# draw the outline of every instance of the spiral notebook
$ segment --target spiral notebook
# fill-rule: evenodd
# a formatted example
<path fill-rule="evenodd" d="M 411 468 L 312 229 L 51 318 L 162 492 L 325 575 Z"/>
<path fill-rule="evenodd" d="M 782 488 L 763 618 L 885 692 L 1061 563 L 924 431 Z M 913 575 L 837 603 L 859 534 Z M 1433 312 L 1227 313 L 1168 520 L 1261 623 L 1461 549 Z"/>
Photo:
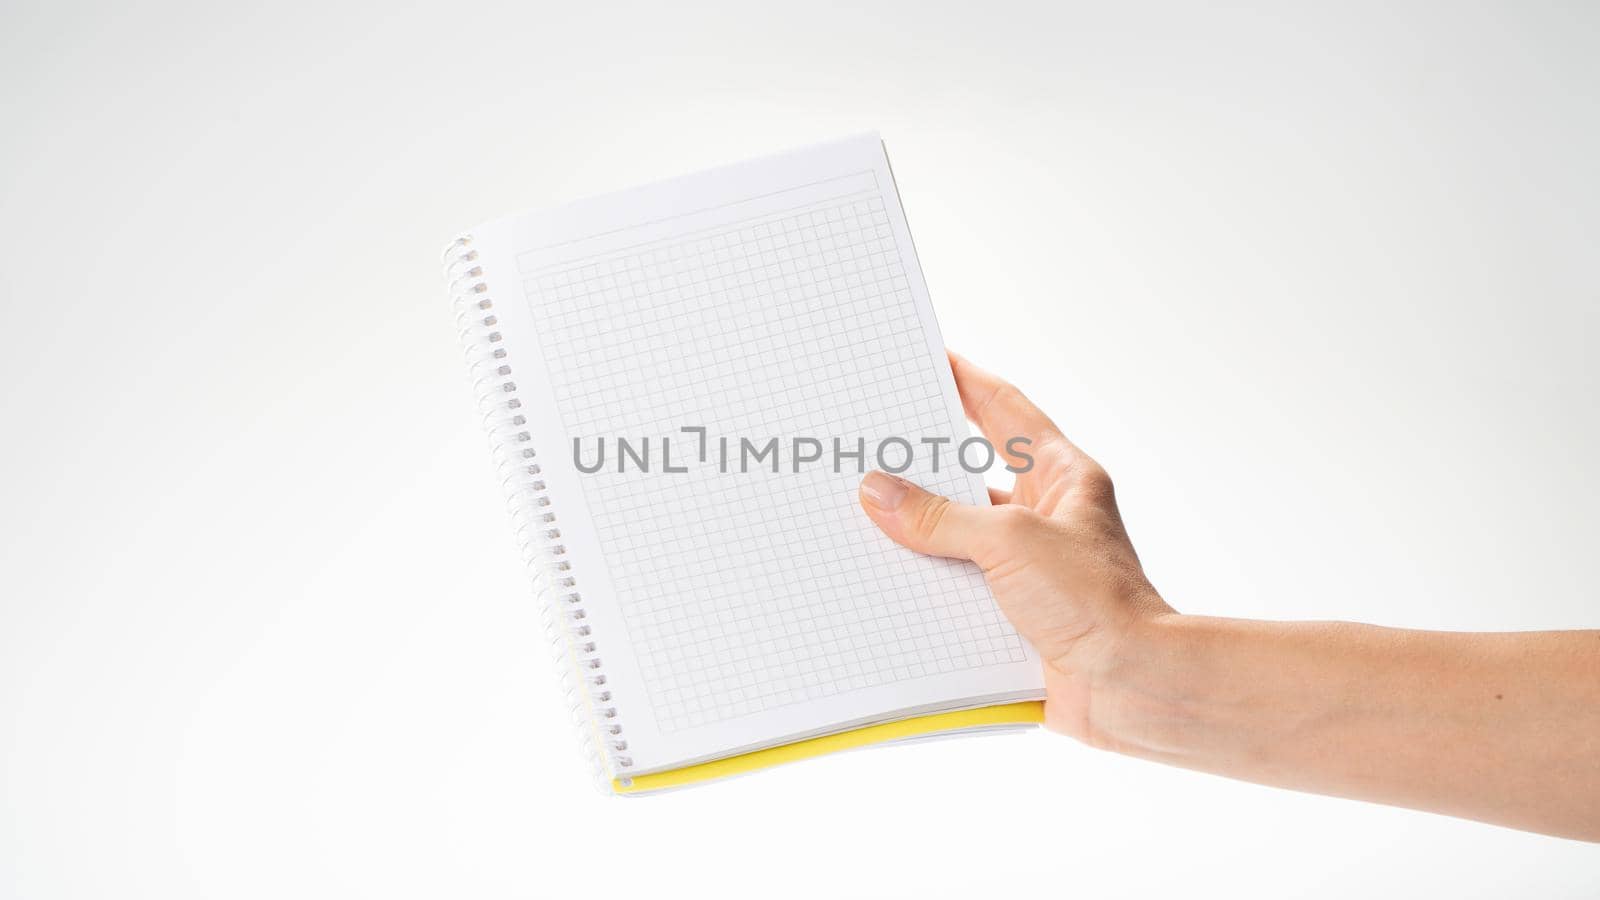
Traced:
<path fill-rule="evenodd" d="M 983 477 L 935 453 L 905 453 L 929 438 L 961 442 L 969 433 L 881 140 L 865 135 L 490 222 L 457 239 L 445 252 L 445 273 L 515 533 L 541 602 L 584 745 L 603 784 L 621 794 L 679 786 L 836 750 L 926 735 L 1034 723 L 1040 719 L 1041 675 L 1036 653 L 1006 622 L 975 565 L 908 552 L 883 536 L 858 508 L 857 489 L 863 470 L 911 461 L 903 476 L 966 503 L 988 503 Z"/>

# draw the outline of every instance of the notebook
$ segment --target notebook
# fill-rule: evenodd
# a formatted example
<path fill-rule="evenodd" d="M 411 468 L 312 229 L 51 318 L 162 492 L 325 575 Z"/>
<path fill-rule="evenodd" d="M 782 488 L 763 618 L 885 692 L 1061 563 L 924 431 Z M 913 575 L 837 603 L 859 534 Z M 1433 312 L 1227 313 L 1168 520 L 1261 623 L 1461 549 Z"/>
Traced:
<path fill-rule="evenodd" d="M 882 141 L 865 135 L 488 222 L 455 240 L 445 252 L 445 275 L 515 535 L 536 590 L 584 746 L 602 784 L 616 793 L 637 793 L 688 784 L 814 755 L 886 741 L 1039 722 L 1042 678 L 1036 652 L 1008 625 L 974 564 L 908 552 L 883 536 L 858 507 L 858 485 L 865 470 L 880 466 L 965 503 L 988 503 L 983 477 L 951 459 L 968 430 Z"/>

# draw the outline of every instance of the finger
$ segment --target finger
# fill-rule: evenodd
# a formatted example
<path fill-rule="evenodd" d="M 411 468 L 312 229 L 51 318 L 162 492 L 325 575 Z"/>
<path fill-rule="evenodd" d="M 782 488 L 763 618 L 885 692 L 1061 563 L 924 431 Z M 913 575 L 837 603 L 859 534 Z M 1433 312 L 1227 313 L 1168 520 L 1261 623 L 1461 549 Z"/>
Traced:
<path fill-rule="evenodd" d="M 1015 437 L 1029 438 L 1036 446 L 1051 438 L 1064 440 L 1055 423 L 1014 386 L 1002 379 L 984 370 L 952 351 L 947 351 L 958 391 L 966 413 L 992 445 L 1003 450 L 1007 441 Z"/>
<path fill-rule="evenodd" d="M 874 471 L 867 474 L 860 485 L 860 500 L 869 517 L 893 540 L 913 550 L 934 555 L 968 560 L 984 558 L 992 542 L 992 529 L 986 527 L 995 509 L 955 503 L 944 497 L 926 491 L 905 479 Z"/>
<path fill-rule="evenodd" d="M 992 487 L 988 487 L 988 494 L 992 505 L 1004 505 L 1011 502 L 1012 495 L 1012 491 Z"/>

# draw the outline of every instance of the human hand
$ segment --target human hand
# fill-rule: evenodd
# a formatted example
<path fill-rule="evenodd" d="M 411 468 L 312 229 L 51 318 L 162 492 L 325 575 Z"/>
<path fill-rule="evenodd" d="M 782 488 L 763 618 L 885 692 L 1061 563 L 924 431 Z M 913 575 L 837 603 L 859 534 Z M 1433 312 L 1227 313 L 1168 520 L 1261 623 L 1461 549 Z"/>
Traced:
<path fill-rule="evenodd" d="M 1094 744 L 1102 743 L 1089 716 L 1095 682 L 1105 676 L 1119 648 L 1147 622 L 1171 611 L 1146 578 L 1117 509 L 1112 482 L 1103 468 L 1063 436 L 1057 426 L 1015 387 L 952 353 L 949 357 L 966 414 L 999 451 L 1015 436 L 1030 439 L 1033 468 L 1018 475 L 1012 493 L 989 490 L 994 507 L 966 506 L 928 492 L 906 480 L 880 472 L 870 472 L 861 483 L 860 500 L 869 517 L 891 538 L 910 549 L 934 555 L 972 560 L 982 568 L 1004 614 L 1042 656 L 1047 694 L 1046 720 L 1049 727 Z"/>

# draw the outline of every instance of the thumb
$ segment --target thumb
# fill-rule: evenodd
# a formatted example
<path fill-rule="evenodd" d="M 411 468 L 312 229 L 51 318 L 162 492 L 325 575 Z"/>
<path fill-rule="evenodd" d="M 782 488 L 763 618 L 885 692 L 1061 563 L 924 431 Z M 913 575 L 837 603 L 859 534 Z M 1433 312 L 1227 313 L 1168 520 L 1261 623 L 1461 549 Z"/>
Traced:
<path fill-rule="evenodd" d="M 891 539 L 912 550 L 938 556 L 981 561 L 993 537 L 990 519 L 993 509 L 956 503 L 945 497 L 931 493 L 904 479 L 878 471 L 872 471 L 865 476 L 860 487 L 860 499 L 867 514 Z"/>

